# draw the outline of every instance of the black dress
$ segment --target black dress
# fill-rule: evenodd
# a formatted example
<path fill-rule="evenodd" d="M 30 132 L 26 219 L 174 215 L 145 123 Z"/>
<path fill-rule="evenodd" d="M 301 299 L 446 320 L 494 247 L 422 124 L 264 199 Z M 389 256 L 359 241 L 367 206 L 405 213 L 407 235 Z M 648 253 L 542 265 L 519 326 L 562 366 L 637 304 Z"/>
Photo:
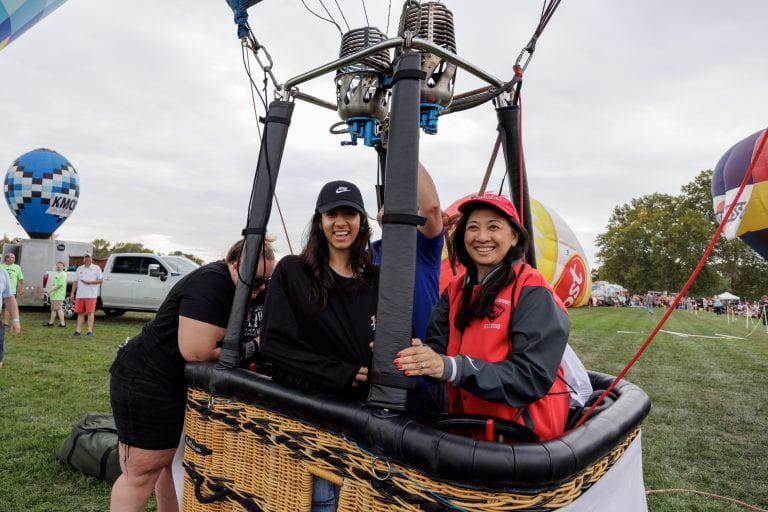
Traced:
<path fill-rule="evenodd" d="M 215 262 L 201 267 L 187 275 L 173 287 L 159 309 L 155 318 L 144 326 L 140 334 L 126 342 L 120 349 L 111 368 L 110 398 L 120 441 L 127 445 L 150 450 L 171 449 L 178 445 L 183 425 L 186 395 L 186 382 L 184 378 L 185 361 L 179 350 L 178 337 L 179 316 L 185 317 L 226 328 L 235 290 L 227 265 L 223 262 Z"/>

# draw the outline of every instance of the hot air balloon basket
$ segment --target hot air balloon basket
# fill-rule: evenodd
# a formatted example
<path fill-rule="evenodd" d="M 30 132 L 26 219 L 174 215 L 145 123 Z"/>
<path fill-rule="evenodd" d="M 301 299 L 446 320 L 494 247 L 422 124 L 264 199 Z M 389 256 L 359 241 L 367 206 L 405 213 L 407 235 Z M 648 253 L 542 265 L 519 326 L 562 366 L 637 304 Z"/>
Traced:
<path fill-rule="evenodd" d="M 573 502 L 602 477 L 620 458 L 639 431 L 636 427 L 608 453 L 582 471 L 555 486 L 529 489 L 488 489 L 437 479 L 402 462 L 377 456 L 372 451 L 341 434 L 325 430 L 314 425 L 239 399 L 213 395 L 199 388 L 190 388 L 187 401 L 184 464 L 185 474 L 183 503 L 185 511 L 310 511 L 313 478 L 323 478 L 340 486 L 339 511 L 445 511 L 449 510 L 482 511 L 554 511 Z"/>

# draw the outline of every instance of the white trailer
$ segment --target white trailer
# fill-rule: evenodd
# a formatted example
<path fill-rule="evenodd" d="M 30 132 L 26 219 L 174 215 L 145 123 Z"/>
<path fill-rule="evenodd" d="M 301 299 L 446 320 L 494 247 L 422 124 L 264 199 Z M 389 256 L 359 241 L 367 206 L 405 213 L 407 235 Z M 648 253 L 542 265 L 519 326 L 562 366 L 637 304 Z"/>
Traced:
<path fill-rule="evenodd" d="M 15 254 L 16 262 L 21 267 L 24 277 L 24 294 L 16 297 L 20 306 L 43 306 L 45 295 L 44 277 L 47 271 L 55 270 L 56 261 L 64 261 L 65 269 L 69 267 L 71 259 L 80 262 L 84 253 L 92 251 L 92 244 L 88 242 L 80 242 L 44 239 L 26 239 L 14 244 L 8 243 L 3 245 L 3 255 L 10 253 Z"/>

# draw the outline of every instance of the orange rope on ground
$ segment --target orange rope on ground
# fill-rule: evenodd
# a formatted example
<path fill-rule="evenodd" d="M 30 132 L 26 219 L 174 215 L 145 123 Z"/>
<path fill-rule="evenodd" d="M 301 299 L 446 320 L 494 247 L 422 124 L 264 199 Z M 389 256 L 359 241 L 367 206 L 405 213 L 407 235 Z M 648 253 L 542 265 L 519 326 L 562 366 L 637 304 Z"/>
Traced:
<path fill-rule="evenodd" d="M 768 512 L 768 510 L 749 504 L 740 500 L 702 491 L 687 489 L 659 489 L 655 490 L 646 490 L 647 495 L 653 494 L 670 493 L 690 493 L 728 502 L 734 504 L 747 510 L 758 512 Z"/>

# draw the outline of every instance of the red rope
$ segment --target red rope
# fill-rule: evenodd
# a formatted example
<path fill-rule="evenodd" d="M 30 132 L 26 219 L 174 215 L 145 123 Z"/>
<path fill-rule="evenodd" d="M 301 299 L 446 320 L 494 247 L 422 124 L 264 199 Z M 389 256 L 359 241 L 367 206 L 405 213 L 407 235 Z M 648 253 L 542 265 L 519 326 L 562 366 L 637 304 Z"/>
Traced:
<path fill-rule="evenodd" d="M 675 299 L 657 325 L 635 355 L 597 400 L 575 424 L 574 429 L 584 423 L 597 407 L 613 389 L 640 357 L 655 337 L 668 318 L 675 309 L 703 267 L 722 232 L 752 174 L 753 168 L 758 161 L 768 138 L 768 136 L 764 136 L 761 141 L 736 195 L 723 217 L 708 246 L 698 264 L 689 278 Z"/>

